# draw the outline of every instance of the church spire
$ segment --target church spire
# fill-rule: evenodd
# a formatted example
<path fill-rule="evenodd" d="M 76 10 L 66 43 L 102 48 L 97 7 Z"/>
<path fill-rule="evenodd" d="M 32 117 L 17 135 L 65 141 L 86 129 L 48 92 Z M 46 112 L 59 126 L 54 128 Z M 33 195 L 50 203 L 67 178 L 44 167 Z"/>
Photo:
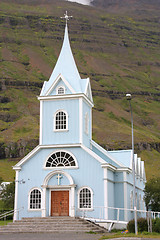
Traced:
<path fill-rule="evenodd" d="M 66 13 L 63 15 L 65 16 L 60 18 L 64 19 L 62 18 L 66 19 L 66 26 L 67 24 L 67 20 L 68 22 L 71 17 L 72 19 L 72 16 L 68 16 L 67 14 L 67 10 Z"/>
<path fill-rule="evenodd" d="M 67 15 L 67 10 L 65 15 L 61 18 L 65 18 L 66 20 L 65 32 L 64 37 L 62 48 L 56 64 L 54 69 L 52 73 L 48 82 L 46 82 L 45 86 L 41 94 L 46 95 L 49 90 L 52 86 L 59 75 L 61 74 L 74 90 L 75 93 L 80 93 L 81 91 L 80 76 L 74 59 L 70 45 L 68 33 L 68 28 L 67 23 L 70 17 L 73 17 Z"/>

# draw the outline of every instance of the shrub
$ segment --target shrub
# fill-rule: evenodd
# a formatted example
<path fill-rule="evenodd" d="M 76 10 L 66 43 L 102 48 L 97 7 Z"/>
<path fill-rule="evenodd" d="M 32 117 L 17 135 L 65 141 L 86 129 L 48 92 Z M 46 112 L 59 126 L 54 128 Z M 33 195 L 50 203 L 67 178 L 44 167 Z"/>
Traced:
<path fill-rule="evenodd" d="M 152 230 L 153 232 L 157 232 L 160 233 L 160 218 L 155 218 L 157 219 L 153 219 L 152 222 Z"/>
<path fill-rule="evenodd" d="M 139 218 L 137 221 L 138 228 L 138 232 L 148 231 L 148 226 L 147 219 L 143 218 Z"/>
<path fill-rule="evenodd" d="M 148 227 L 147 220 L 144 218 L 140 218 L 137 220 L 138 232 L 148 231 Z M 130 233 L 134 233 L 135 231 L 135 222 L 136 221 L 132 220 L 128 222 L 127 227 L 127 228 Z"/>
<path fill-rule="evenodd" d="M 135 224 L 134 220 L 130 220 L 127 225 L 127 229 L 130 233 L 134 233 L 135 231 Z"/>

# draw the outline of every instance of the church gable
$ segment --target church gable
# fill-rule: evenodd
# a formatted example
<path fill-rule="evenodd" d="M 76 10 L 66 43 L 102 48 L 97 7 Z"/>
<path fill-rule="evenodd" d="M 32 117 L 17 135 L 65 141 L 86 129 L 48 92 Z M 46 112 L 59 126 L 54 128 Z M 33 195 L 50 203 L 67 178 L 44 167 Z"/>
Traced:
<path fill-rule="evenodd" d="M 62 76 L 60 76 L 57 81 L 53 84 L 50 90 L 47 95 L 58 95 L 69 94 L 73 94 L 74 92 L 74 91 L 70 85 L 66 82 Z"/>
<path fill-rule="evenodd" d="M 91 90 L 90 81 L 88 81 L 86 92 L 87 93 L 85 93 L 88 98 L 89 98 L 92 103 L 93 101 L 92 94 Z"/>
<path fill-rule="evenodd" d="M 45 87 L 44 85 L 44 90 L 42 89 L 43 91 L 41 92 L 41 96 L 43 95 L 47 96 L 52 95 L 70 94 L 74 94 L 75 92 L 71 85 L 69 83 L 62 75 L 63 74 L 59 74 L 58 76 L 48 90 L 49 91 L 45 91 Z"/>
<path fill-rule="evenodd" d="M 87 97 L 91 102 L 93 102 L 92 93 L 90 83 L 90 79 L 88 78 L 86 79 L 81 79 L 80 84 L 81 82 L 81 87 L 82 91 Z"/>

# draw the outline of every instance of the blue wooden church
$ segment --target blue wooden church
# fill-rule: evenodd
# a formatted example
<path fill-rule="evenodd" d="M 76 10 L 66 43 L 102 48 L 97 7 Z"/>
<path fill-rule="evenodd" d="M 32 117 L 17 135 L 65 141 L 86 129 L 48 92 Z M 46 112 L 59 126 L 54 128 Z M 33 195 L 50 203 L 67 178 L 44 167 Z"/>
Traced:
<path fill-rule="evenodd" d="M 38 217 L 61 216 L 80 217 L 85 216 L 89 218 L 96 219 L 113 220 L 117 218 L 117 212 L 119 208 L 118 217 L 120 221 L 127 221 L 133 217 L 133 187 L 132 164 L 132 150 L 111 151 L 107 151 L 92 140 L 92 113 L 93 101 L 91 87 L 89 78 L 81 79 L 71 50 L 68 33 L 67 20 L 66 22 L 64 40 L 60 54 L 49 81 L 44 82 L 39 98 L 40 104 L 40 128 L 39 145 L 13 167 L 16 172 L 15 201 L 15 209 L 14 220 L 24 217 Z M 144 210 L 143 192 L 145 181 L 145 176 L 144 163 L 135 153 L 136 181 L 136 193 L 137 209 Z"/>

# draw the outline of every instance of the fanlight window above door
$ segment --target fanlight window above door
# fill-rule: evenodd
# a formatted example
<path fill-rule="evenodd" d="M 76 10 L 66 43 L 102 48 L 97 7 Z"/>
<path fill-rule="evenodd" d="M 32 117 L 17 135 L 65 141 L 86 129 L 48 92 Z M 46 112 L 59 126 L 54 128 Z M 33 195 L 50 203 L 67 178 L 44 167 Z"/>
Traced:
<path fill-rule="evenodd" d="M 54 153 L 48 158 L 48 159 L 46 163 L 46 167 L 72 167 L 76 166 L 76 163 L 74 158 L 68 153 L 64 151 L 59 151 Z"/>

